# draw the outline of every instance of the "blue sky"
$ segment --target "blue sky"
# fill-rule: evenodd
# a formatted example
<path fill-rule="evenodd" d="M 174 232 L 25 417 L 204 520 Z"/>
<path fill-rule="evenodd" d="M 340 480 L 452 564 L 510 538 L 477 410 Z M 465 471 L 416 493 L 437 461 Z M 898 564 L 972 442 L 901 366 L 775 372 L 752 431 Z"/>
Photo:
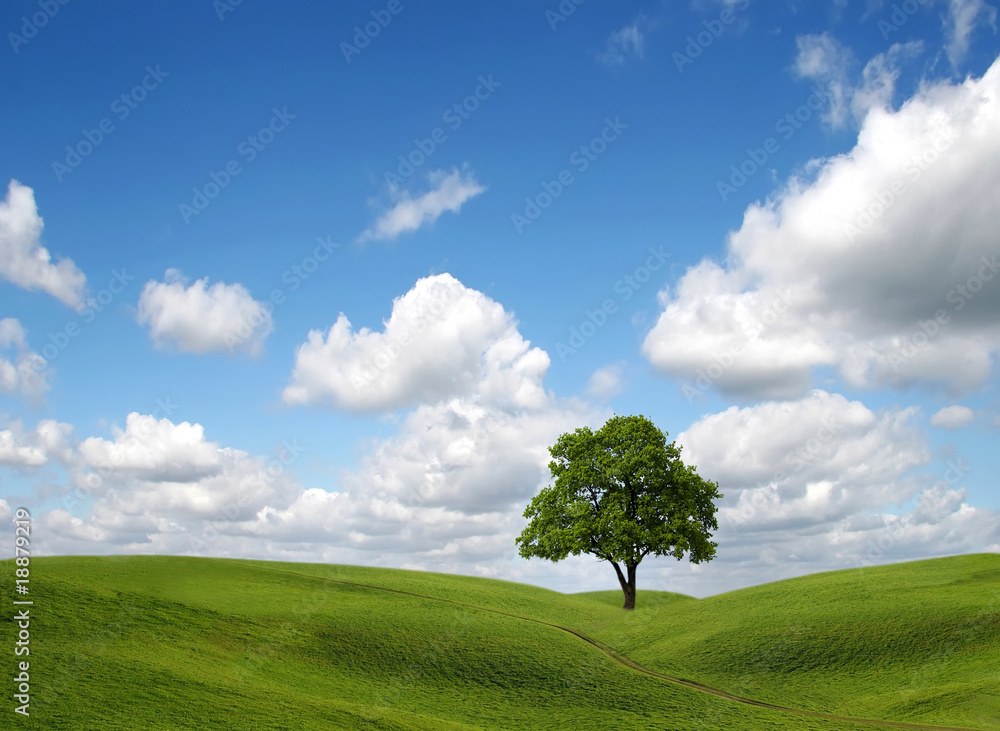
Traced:
<path fill-rule="evenodd" d="M 519 559 L 514 546 L 526 504 L 549 480 L 546 449 L 561 433 L 620 414 L 644 413 L 684 446 L 684 457 L 722 487 L 718 559 L 705 565 L 649 558 L 639 571 L 639 586 L 704 594 L 815 571 L 939 555 L 1000 550 L 1000 504 L 995 487 L 1000 410 L 995 362 L 1000 343 L 996 205 L 1000 191 L 1000 67 L 996 9 L 981 0 L 639 3 L 296 3 L 100 4 L 50 1 L 4 5 L 0 165 L 7 186 L 0 211 L 0 519 L 21 505 L 34 512 L 36 550 L 50 554 L 169 553 L 394 566 L 492 576 L 574 591 L 614 586 L 612 571 L 588 556 L 557 564 Z"/>

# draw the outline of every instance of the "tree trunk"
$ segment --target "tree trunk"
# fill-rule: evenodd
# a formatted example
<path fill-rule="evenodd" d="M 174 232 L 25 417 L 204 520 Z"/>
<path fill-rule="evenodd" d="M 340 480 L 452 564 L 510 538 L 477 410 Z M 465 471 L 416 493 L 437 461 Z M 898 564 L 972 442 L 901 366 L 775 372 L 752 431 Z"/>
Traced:
<path fill-rule="evenodd" d="M 624 609 L 631 610 L 635 609 L 636 589 L 636 566 L 632 565 L 626 564 L 627 578 L 616 562 L 612 561 L 614 567 L 624 595 Z"/>

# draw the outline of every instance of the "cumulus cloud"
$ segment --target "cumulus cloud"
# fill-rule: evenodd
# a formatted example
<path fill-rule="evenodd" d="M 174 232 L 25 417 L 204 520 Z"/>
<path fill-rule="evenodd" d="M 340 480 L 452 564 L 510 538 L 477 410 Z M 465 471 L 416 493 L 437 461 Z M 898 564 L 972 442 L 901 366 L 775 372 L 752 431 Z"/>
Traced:
<path fill-rule="evenodd" d="M 126 474 L 154 482 L 171 481 L 185 481 L 216 473 L 220 468 L 219 444 L 204 441 L 204 431 L 202 425 L 185 422 L 175 425 L 168 418 L 157 419 L 153 416 L 132 412 L 127 417 L 125 430 L 113 427 L 114 441 L 92 436 L 81 443 L 80 452 L 88 466 L 102 471 Z"/>
<path fill-rule="evenodd" d="M 336 492 L 315 488 L 306 490 L 287 508 L 263 510 L 245 531 L 283 546 L 282 551 L 317 551 L 329 560 L 353 560 L 364 564 L 511 576 L 514 541 L 524 524 L 523 507 L 549 478 L 547 449 L 561 433 L 598 422 L 601 415 L 582 401 L 558 399 L 544 390 L 543 381 L 549 362 L 548 355 L 522 338 L 512 316 L 499 304 L 446 274 L 420 279 L 409 292 L 397 299 L 382 332 L 352 331 L 344 318 L 325 336 L 315 332 L 297 354 L 295 374 L 285 396 L 291 403 L 313 400 L 355 410 L 417 406 L 403 417 L 396 435 L 372 442 L 358 469 L 342 474 Z"/>
<path fill-rule="evenodd" d="M 343 315 L 327 334 L 313 333 L 297 354 L 295 372 L 284 396 L 289 403 L 328 403 L 354 411 L 416 406 L 403 417 L 396 435 L 373 442 L 358 469 L 342 474 L 335 492 L 312 487 L 284 509 L 266 509 L 243 528 L 250 534 L 282 544 L 287 551 L 317 551 L 333 560 L 354 560 L 367 565 L 393 565 L 430 570 L 509 574 L 515 539 L 523 526 L 523 507 L 549 478 L 547 448 L 561 433 L 597 422 L 599 415 L 584 402 L 557 399 L 542 387 L 550 357 L 520 336 L 515 319 L 498 303 L 446 274 L 420 279 L 408 293 L 396 299 L 382 332 L 353 331 Z"/>
<path fill-rule="evenodd" d="M 79 307 L 82 303 L 87 279 L 71 259 L 63 258 L 53 264 L 48 250 L 40 243 L 43 221 L 37 211 L 33 190 L 12 179 L 9 184 L 6 199 L 0 202 L 0 276 L 16 285 L 29 290 L 41 290 L 55 297 L 70 307 Z"/>
<path fill-rule="evenodd" d="M 914 408 L 876 414 L 857 401 L 852 402 L 839 395 L 816 390 L 802 400 L 767 402 L 752 407 L 734 408 L 702 418 L 678 437 L 689 458 L 722 486 L 726 497 L 719 516 L 731 525 L 752 525 L 754 530 L 778 527 L 801 527 L 817 521 L 837 521 L 861 509 L 909 499 L 917 486 L 895 482 L 909 468 L 928 463 L 930 456 L 921 433 L 914 423 L 918 412 Z"/>
<path fill-rule="evenodd" d="M 44 451 L 37 446 L 25 443 L 21 440 L 22 435 L 10 429 L 0 430 L 0 465 L 20 467 L 37 467 L 46 464 L 48 459 Z"/>
<path fill-rule="evenodd" d="M 163 282 L 152 280 L 146 283 L 140 296 L 137 318 L 140 323 L 148 326 L 151 338 L 157 347 L 197 353 L 216 352 L 234 353 L 240 351 L 255 355 L 260 352 L 267 337 L 273 330 L 273 322 L 267 303 L 256 301 L 242 284 L 218 282 L 209 286 L 207 277 L 198 280 L 188 286 L 182 273 L 176 269 L 167 269 Z"/>
<path fill-rule="evenodd" d="M 621 66 L 631 59 L 643 59 L 645 51 L 645 37 L 647 22 L 646 16 L 641 12 L 632 22 L 613 32 L 607 40 L 603 51 L 598 55 L 598 59 L 603 63 L 610 66 Z"/>
<path fill-rule="evenodd" d="M 1000 291 L 993 210 L 1000 188 L 1000 58 L 981 79 L 927 85 L 897 111 L 873 108 L 865 119 L 856 144 L 848 153 L 816 162 L 808 178 L 794 177 L 769 200 L 748 206 L 740 229 L 729 234 L 727 268 L 706 260 L 688 270 L 674 288 L 660 292 L 662 313 L 645 339 L 642 352 L 663 373 L 686 379 L 695 394 L 712 387 L 739 398 L 792 398 L 806 393 L 815 367 L 835 367 L 851 386 L 871 388 L 930 384 L 961 392 L 979 387 L 991 373 L 993 356 L 1000 347 Z"/>
<path fill-rule="evenodd" d="M 431 225 L 445 212 L 457 213 L 466 201 L 484 192 L 486 188 L 477 182 L 471 173 L 453 168 L 449 173 L 442 170 L 431 172 L 427 178 L 431 189 L 415 198 L 408 190 L 390 189 L 393 205 L 386 211 L 359 237 L 359 241 L 374 240 L 392 240 L 403 234 Z"/>
<path fill-rule="evenodd" d="M 91 436 L 78 445 L 64 507 L 47 512 L 38 521 L 50 531 L 45 544 L 48 553 L 190 553 L 219 556 L 227 544 L 222 535 L 240 535 L 239 523 L 249 521 L 263 508 L 283 509 L 302 493 L 302 489 L 287 473 L 287 467 L 305 451 L 294 443 L 281 448 L 274 459 L 257 456 L 207 440 L 202 426 L 131 412 L 125 430 L 113 429 L 114 440 Z"/>
<path fill-rule="evenodd" d="M 338 492 L 310 489 L 285 510 L 265 511 L 253 530 L 276 541 L 311 541 L 365 554 L 365 564 L 394 558 L 437 570 L 451 562 L 493 562 L 513 553 L 514 539 L 521 529 L 523 507 L 548 479 L 548 446 L 562 433 L 592 421 L 595 416 L 579 403 L 550 403 L 541 408 L 506 412 L 458 398 L 433 405 L 421 406 L 408 415 L 396 436 L 375 442 L 358 470 L 344 474 Z"/>
<path fill-rule="evenodd" d="M 34 429 L 26 431 L 20 421 L 13 422 L 5 429 L 0 430 L 0 465 L 19 467 L 40 467 L 54 462 L 70 466 L 76 459 L 72 425 L 49 419 L 38 421 Z"/>
<path fill-rule="evenodd" d="M 26 339 L 26 332 L 16 318 L 1 318 L 0 323 L 0 353 L 7 351 L 10 357 L 0 355 L 0 392 L 21 395 L 33 401 L 39 400 L 50 387 L 48 383 L 45 359 L 28 347 Z"/>
<path fill-rule="evenodd" d="M 292 444 L 271 461 L 207 441 L 199 425 L 179 424 L 137 413 L 129 416 L 129 427 L 112 441 L 91 437 L 79 448 L 92 472 L 76 476 L 76 482 L 93 501 L 86 511 L 56 509 L 38 519 L 46 532 L 45 553 L 170 553 L 339 562 L 511 576 L 514 540 L 523 526 L 523 505 L 549 480 L 547 447 L 562 433 L 598 421 L 599 416 L 581 402 L 548 398 L 541 404 L 504 410 L 474 398 L 457 398 L 418 407 L 405 417 L 396 435 L 374 441 L 358 469 L 342 473 L 335 489 L 303 488 L 290 474 L 303 448 Z M 541 575 L 548 571 L 532 565 L 527 573 Z"/>
<path fill-rule="evenodd" d="M 392 313 L 379 333 L 364 327 L 355 332 L 343 312 L 327 332 L 311 331 L 306 342 L 297 349 L 291 381 L 282 394 L 287 404 L 321 403 L 353 411 L 370 411 L 402 408 L 419 402 L 430 403 L 452 396 L 477 394 L 494 402 L 522 406 L 542 403 L 546 397 L 541 383 L 550 362 L 548 355 L 522 338 L 512 315 L 480 292 L 468 288 L 448 273 L 419 279 L 410 291 L 393 301 Z"/>
<path fill-rule="evenodd" d="M 340 400 L 357 409 L 408 402 L 415 407 L 400 418 L 396 434 L 370 442 L 357 469 L 342 472 L 335 485 L 304 488 L 283 467 L 207 440 L 201 426 L 130 413 L 125 430 L 114 430 L 113 439 L 94 437 L 84 440 L 79 449 L 86 469 L 74 478 L 94 500 L 85 516 L 82 509 L 53 511 L 42 521 L 53 537 L 45 549 L 52 552 L 130 552 L 252 556 L 294 560 L 317 560 L 511 576 L 515 539 L 524 524 L 523 507 L 549 478 L 547 449 L 561 433 L 600 422 L 602 415 L 583 401 L 556 398 L 542 388 L 549 357 L 523 339 L 504 307 L 446 275 L 423 279 L 396 301 L 383 333 L 345 332 L 322 342 L 338 344 L 325 362 L 347 369 L 332 381 L 312 386 L 318 400 Z M 379 372 L 389 385 L 372 384 L 372 392 L 361 397 L 345 396 L 352 361 L 366 361 L 405 325 L 412 327 L 414 351 L 404 352 Z M 532 565 L 527 575 L 545 571 Z"/>
<path fill-rule="evenodd" d="M 1000 512 L 969 506 L 961 481 L 969 468 L 960 461 L 940 467 L 932 466 L 925 436 L 918 428 L 919 411 L 912 408 L 875 412 L 838 394 L 816 391 L 801 400 L 765 403 L 706 416 L 677 437 L 686 462 L 697 465 L 700 475 L 718 481 L 724 497 L 719 509 L 719 554 L 712 566 L 717 578 L 697 577 L 688 566 L 672 569 L 673 576 L 687 575 L 703 586 L 702 592 L 755 584 L 815 571 L 987 550 L 1000 536 Z"/>
<path fill-rule="evenodd" d="M 530 499 L 546 476 L 546 467 L 551 459 L 546 448 L 563 432 L 579 426 L 593 415 L 583 405 L 572 402 L 560 403 L 554 400 L 512 413 L 458 398 L 441 403 L 421 406 L 409 415 L 396 436 L 375 445 L 360 471 L 345 480 L 345 487 L 354 493 L 367 489 L 379 497 L 395 499 L 401 503 L 457 511 L 467 514 L 487 513 L 519 507 Z"/>
<path fill-rule="evenodd" d="M 571 590 L 606 588 L 612 576 L 591 556 L 553 564 L 518 560 L 514 540 L 524 525 L 523 506 L 550 479 L 547 448 L 562 433 L 583 425 L 596 427 L 608 417 L 579 402 L 550 399 L 536 406 L 504 411 L 470 398 L 455 398 L 416 408 L 404 418 L 396 435 L 374 441 L 358 468 L 341 474 L 336 490 L 302 486 L 289 474 L 300 447 L 271 460 L 207 441 L 199 428 L 138 415 L 153 428 L 132 431 L 146 446 L 133 446 L 117 465 L 102 444 L 97 480 L 80 476 L 93 500 L 86 514 L 59 509 L 40 516 L 47 553 L 173 553 L 392 566 L 536 581 Z M 676 437 L 685 462 L 696 466 L 701 476 L 720 483 L 719 554 L 709 568 L 663 559 L 646 559 L 640 573 L 641 586 L 703 595 L 815 571 L 987 550 L 1000 543 L 1000 513 L 971 506 L 962 481 L 969 468 L 960 459 L 942 466 L 933 464 L 916 408 L 875 411 L 837 394 L 816 391 L 797 401 L 769 402 L 706 416 Z M 210 471 L 176 467 L 200 463 L 207 447 L 218 455 Z M 187 445 L 188 458 L 159 458 L 150 454 L 179 455 L 178 442 Z"/>
<path fill-rule="evenodd" d="M 975 418 L 975 412 L 969 407 L 958 405 L 953 405 L 941 409 L 930 417 L 930 424 L 946 429 L 951 430 L 964 428 L 973 422 Z"/>

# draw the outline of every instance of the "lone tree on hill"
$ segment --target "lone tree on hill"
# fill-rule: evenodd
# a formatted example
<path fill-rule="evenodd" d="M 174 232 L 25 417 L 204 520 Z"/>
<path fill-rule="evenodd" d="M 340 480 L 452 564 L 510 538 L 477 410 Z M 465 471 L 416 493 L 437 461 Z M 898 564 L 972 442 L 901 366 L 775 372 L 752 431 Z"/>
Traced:
<path fill-rule="evenodd" d="M 679 560 L 687 553 L 692 564 L 714 559 L 717 544 L 711 541 L 711 530 L 717 530 L 715 499 L 721 498 L 717 483 L 706 481 L 680 460 L 680 447 L 666 443 L 666 434 L 644 416 L 615 416 L 596 432 L 586 427 L 561 435 L 549 451 L 554 460 L 548 464 L 556 483 L 543 489 L 526 508 L 524 516 L 531 521 L 517 539 L 520 555 L 557 561 L 586 552 L 613 565 L 624 595 L 624 609 L 635 609 L 636 567 L 646 555 L 671 555 Z"/>

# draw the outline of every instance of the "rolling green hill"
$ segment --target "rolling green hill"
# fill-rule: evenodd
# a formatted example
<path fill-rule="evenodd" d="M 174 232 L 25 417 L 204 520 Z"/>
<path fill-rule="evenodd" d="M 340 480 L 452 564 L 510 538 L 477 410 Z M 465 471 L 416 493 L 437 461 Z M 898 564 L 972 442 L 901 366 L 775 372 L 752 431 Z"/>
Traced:
<path fill-rule="evenodd" d="M 2 728 L 40 729 L 609 729 L 857 730 L 905 727 L 905 723 L 985 730 L 1000 728 L 1000 555 L 987 554 L 809 576 L 699 600 L 674 594 L 641 591 L 634 613 L 620 610 L 620 592 L 567 595 L 525 585 L 476 578 L 362 567 L 174 557 L 38 557 L 31 562 L 31 717 L 13 714 L 14 651 L 8 648 Z M 0 647 L 13 648 L 15 628 L 7 601 L 0 625 Z M 2 586 L 13 585 L 13 562 L 0 562 Z M 849 721 L 842 718 L 890 720 L 904 725 Z M 749 704 L 726 694 L 799 711 Z"/>
<path fill-rule="evenodd" d="M 637 612 L 608 628 L 594 627 L 593 633 L 642 665 L 667 673 L 681 674 L 730 692 L 775 703 L 837 714 L 1000 729 L 1000 554 L 980 554 L 810 575 L 724 594 L 680 606 L 677 611 Z M 588 595 L 596 599 L 618 600 L 614 591 Z"/>

